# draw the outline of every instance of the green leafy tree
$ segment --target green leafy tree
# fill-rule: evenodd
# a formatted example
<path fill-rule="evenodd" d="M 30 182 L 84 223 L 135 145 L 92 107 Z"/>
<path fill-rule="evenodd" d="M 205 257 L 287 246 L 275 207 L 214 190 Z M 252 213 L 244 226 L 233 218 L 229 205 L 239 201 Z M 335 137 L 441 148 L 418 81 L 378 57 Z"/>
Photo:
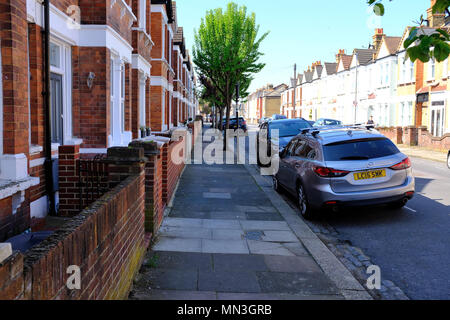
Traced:
<path fill-rule="evenodd" d="M 269 33 L 262 34 L 258 39 L 259 27 L 256 23 L 255 13 L 247 14 L 247 8 L 230 2 L 225 11 L 220 8 L 206 12 L 206 16 L 202 19 L 199 29 L 195 31 L 195 41 L 193 51 L 194 63 L 198 74 L 214 88 L 213 92 L 208 88 L 209 99 L 215 99 L 218 106 L 222 106 L 226 113 L 226 129 L 229 125 L 231 105 L 236 93 L 236 83 L 240 83 L 240 96 L 246 96 L 250 84 L 253 79 L 252 75 L 261 71 L 266 65 L 258 61 L 262 55 L 259 49 L 261 43 Z M 211 94 L 216 96 L 211 98 Z"/>
<path fill-rule="evenodd" d="M 407 55 L 413 63 L 418 59 L 423 62 L 427 62 L 432 58 L 433 58 L 440 62 L 448 58 L 450 54 L 450 46 L 447 41 L 450 41 L 450 36 L 446 29 L 439 28 L 435 30 L 437 31 L 430 34 L 423 31 L 424 24 L 427 22 L 422 15 L 417 26 L 411 28 L 408 38 L 404 41 L 404 47 L 407 51 Z M 436 0 L 436 1 L 432 9 L 433 13 L 445 13 L 446 15 L 450 15 L 449 9 L 450 5 L 450 0 Z M 366 0 L 369 5 L 373 7 L 374 13 L 382 17 L 385 13 L 385 7 L 382 0 Z"/>

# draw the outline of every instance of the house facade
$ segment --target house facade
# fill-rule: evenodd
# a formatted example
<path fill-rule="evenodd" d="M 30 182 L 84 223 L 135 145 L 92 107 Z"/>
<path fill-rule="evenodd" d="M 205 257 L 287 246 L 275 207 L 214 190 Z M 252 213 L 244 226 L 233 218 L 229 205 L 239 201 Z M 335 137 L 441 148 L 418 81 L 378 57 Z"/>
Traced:
<path fill-rule="evenodd" d="M 58 211 L 58 189 L 53 185 L 54 203 L 50 205 L 48 184 L 47 165 L 51 164 L 53 171 L 63 175 L 64 160 L 58 160 L 58 148 L 62 146 L 78 146 L 83 157 L 91 157 L 98 154 L 104 154 L 108 148 L 116 146 L 127 146 L 131 141 L 142 137 L 142 129 L 147 127 L 154 132 L 163 132 L 179 125 L 197 112 L 193 70 L 185 65 L 190 59 L 184 48 L 184 38 L 180 41 L 174 37 L 179 28 L 176 22 L 176 4 L 171 1 L 137 0 L 106 0 L 102 1 L 78 0 L 65 1 L 55 0 L 50 1 L 49 25 L 50 41 L 49 47 L 50 73 L 49 80 L 50 108 L 49 127 L 46 126 L 45 87 L 44 35 L 45 27 L 44 4 L 39 0 L 0 0 L 0 7 L 0 114 L 0 241 L 29 229 L 33 218 L 44 218 L 50 210 Z M 51 131 L 51 151 L 46 148 L 46 129 Z"/>

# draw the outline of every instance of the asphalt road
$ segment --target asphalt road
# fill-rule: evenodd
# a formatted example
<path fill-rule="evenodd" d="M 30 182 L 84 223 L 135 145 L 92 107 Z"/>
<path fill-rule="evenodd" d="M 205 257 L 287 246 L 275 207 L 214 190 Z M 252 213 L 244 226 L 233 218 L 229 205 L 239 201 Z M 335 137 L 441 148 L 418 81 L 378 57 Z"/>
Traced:
<path fill-rule="evenodd" d="M 401 210 L 392 210 L 381 208 L 350 210 L 327 216 L 324 221 L 336 229 L 343 238 L 350 240 L 352 244 L 364 250 L 365 254 L 369 256 L 373 262 L 381 267 L 383 277 L 394 282 L 399 287 L 412 299 L 450 299 L 450 171 L 445 164 L 428 160 L 412 158 L 413 171 L 416 177 L 416 196 Z"/>

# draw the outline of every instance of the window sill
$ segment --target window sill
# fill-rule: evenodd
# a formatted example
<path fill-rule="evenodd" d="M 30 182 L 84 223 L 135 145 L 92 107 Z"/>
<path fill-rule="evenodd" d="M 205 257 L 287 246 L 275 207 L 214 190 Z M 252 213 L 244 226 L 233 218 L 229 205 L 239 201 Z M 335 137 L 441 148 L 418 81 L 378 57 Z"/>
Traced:
<path fill-rule="evenodd" d="M 43 151 L 43 147 L 38 145 L 32 145 L 29 147 L 29 151 L 30 155 L 35 155 L 41 153 Z"/>
<path fill-rule="evenodd" d="M 28 189 L 33 186 L 35 186 L 39 184 L 40 180 L 38 177 L 32 177 L 30 176 L 26 178 L 16 181 L 15 181 L 0 179 L 0 199 L 3 199 L 11 196 L 17 193 Z"/>

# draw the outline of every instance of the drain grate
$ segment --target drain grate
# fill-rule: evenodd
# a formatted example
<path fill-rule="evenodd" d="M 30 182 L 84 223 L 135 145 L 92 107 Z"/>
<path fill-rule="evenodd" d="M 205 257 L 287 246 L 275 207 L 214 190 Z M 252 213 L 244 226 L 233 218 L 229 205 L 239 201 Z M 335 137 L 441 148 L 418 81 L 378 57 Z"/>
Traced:
<path fill-rule="evenodd" d="M 264 236 L 264 232 L 262 231 L 246 231 L 244 235 L 244 238 L 248 240 L 252 240 L 261 241 L 263 236 Z"/>

